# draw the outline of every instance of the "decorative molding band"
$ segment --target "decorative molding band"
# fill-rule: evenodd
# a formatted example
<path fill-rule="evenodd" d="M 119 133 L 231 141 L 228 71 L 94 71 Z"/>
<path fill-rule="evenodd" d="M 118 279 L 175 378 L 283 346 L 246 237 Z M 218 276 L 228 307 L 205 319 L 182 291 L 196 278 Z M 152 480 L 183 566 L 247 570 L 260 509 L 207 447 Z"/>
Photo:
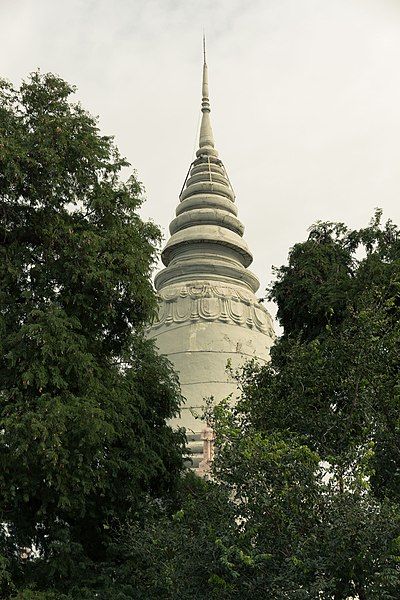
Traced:
<path fill-rule="evenodd" d="M 251 329 L 256 329 L 272 338 L 275 337 L 270 316 L 267 310 L 260 304 L 255 296 L 246 290 L 217 284 L 210 282 L 198 282 L 165 288 L 159 292 L 159 310 L 157 319 L 151 326 L 156 329 L 166 324 L 205 321 L 210 322 L 217 321 L 236 324 L 240 326 L 246 326 Z"/>

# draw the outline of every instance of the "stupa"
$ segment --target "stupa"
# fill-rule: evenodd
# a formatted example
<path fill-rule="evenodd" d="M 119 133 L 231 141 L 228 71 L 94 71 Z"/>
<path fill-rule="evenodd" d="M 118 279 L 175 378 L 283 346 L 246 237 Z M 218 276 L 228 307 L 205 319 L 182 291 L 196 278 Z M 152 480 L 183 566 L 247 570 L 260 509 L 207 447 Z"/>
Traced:
<path fill-rule="evenodd" d="M 233 371 L 249 360 L 267 361 L 274 336 L 271 317 L 255 295 L 259 287 L 259 280 L 248 268 L 252 262 L 252 255 L 243 237 L 244 227 L 238 218 L 234 192 L 224 166 L 216 150 L 211 123 L 207 65 L 204 44 L 204 55 L 201 110 L 202 116 L 198 149 L 189 169 L 181 191 L 175 217 L 170 224 L 170 237 L 160 256 L 165 266 L 155 277 L 155 285 L 159 298 L 158 318 L 149 329 L 148 336 L 155 339 L 159 352 L 167 356 L 178 372 L 183 395 L 186 399 L 180 418 L 175 420 L 175 425 L 186 428 L 194 468 L 200 471 L 205 469 L 212 456 L 210 447 L 212 435 L 206 423 L 201 420 L 205 398 L 213 397 L 217 401 L 230 396 L 234 402 L 238 394 L 236 383 L 227 367 L 228 363 Z"/>

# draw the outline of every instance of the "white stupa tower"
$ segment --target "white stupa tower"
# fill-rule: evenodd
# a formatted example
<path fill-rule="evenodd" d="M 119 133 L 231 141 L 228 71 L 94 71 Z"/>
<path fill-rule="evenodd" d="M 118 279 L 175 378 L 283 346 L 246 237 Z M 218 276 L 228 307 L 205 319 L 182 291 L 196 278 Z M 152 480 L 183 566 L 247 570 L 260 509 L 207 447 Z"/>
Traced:
<path fill-rule="evenodd" d="M 210 456 L 202 456 L 207 443 L 202 441 L 205 423 L 198 418 L 205 403 L 203 399 L 213 396 L 216 401 L 232 395 L 233 401 L 238 394 L 236 383 L 227 370 L 228 361 L 234 370 L 252 358 L 267 362 L 274 335 L 271 317 L 255 295 L 259 287 L 259 280 L 248 268 L 252 262 L 252 256 L 243 237 L 244 227 L 238 218 L 234 192 L 223 164 L 216 151 L 210 119 L 210 108 L 208 84 L 208 71 L 204 52 L 202 92 L 202 117 L 198 149 L 191 165 L 180 195 L 176 215 L 170 225 L 170 237 L 161 254 L 165 268 L 155 276 L 155 286 L 159 296 L 159 319 L 151 325 L 148 336 L 155 339 L 160 352 L 169 358 L 179 375 L 183 396 L 187 399 L 176 424 L 186 428 L 195 468 Z"/>

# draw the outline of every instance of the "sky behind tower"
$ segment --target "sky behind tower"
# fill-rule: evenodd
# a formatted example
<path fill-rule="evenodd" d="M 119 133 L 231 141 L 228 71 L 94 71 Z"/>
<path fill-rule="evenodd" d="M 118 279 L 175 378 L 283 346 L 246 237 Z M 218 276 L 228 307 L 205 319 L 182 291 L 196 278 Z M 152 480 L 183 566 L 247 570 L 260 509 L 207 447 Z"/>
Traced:
<path fill-rule="evenodd" d="M 317 220 L 343 221 L 354 227 L 366 225 L 377 206 L 398 224 L 400 218 L 400 2 L 395 0 L 167 0 L 71 0 L 0 0 L 0 74 L 17 84 L 32 70 L 52 71 L 78 87 L 77 98 L 91 112 L 99 115 L 102 132 L 114 135 L 121 152 L 131 162 L 145 186 L 147 200 L 141 213 L 161 225 L 165 238 L 178 201 L 178 195 L 196 147 L 201 97 L 202 30 L 206 29 L 210 83 L 211 117 L 217 146 L 236 193 L 240 219 L 245 225 L 245 237 L 254 255 L 253 270 L 261 280 L 260 294 L 272 278 L 272 266 L 284 263 L 290 246 L 307 237 L 307 228 Z"/>

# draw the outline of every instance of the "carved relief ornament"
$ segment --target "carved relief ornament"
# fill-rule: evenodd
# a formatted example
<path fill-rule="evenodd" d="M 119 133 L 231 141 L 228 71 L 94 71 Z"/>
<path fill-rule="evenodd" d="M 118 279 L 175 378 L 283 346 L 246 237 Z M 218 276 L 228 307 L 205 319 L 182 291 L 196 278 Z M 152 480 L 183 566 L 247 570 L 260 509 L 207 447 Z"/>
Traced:
<path fill-rule="evenodd" d="M 205 282 L 168 287 L 158 293 L 159 301 L 158 319 L 152 324 L 152 328 L 158 328 L 165 324 L 192 322 L 201 320 L 210 322 L 217 321 L 245 326 L 256 329 L 265 334 L 274 337 L 270 315 L 253 294 L 242 289 Z"/>

